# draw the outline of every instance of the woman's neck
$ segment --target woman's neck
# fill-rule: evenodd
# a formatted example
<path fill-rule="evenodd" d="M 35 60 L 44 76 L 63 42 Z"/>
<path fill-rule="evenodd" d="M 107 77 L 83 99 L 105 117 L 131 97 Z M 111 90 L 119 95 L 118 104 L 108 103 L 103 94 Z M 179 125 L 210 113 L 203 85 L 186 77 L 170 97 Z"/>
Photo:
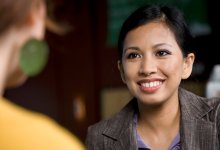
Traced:
<path fill-rule="evenodd" d="M 11 55 L 13 52 L 13 48 L 14 44 L 13 44 L 15 40 L 13 36 L 13 34 L 8 33 L 7 35 L 3 36 L 1 36 L 0 41 L 0 61 L 1 59 L 0 64 L 0 96 L 3 96 L 5 88 L 5 85 L 7 78 L 9 67 L 10 62 Z"/>
<path fill-rule="evenodd" d="M 155 127 L 158 128 L 161 126 L 161 127 L 165 126 L 164 127 L 168 126 L 169 128 L 174 122 L 179 119 L 180 115 L 179 101 L 178 103 L 178 101 L 171 105 L 169 105 L 163 106 L 165 105 L 160 106 L 150 107 L 146 108 L 145 106 L 140 106 L 139 109 L 139 121 L 141 121 L 141 123 L 149 125 L 153 127 L 154 127 L 154 125 L 154 124 L 158 124 Z"/>
<path fill-rule="evenodd" d="M 156 106 L 145 106 L 139 105 L 139 112 L 137 130 L 139 134 L 144 140 L 147 144 L 149 144 L 152 148 L 156 145 L 165 146 L 169 146 L 170 143 L 175 137 L 179 131 L 180 121 L 180 110 L 179 103 L 178 99 L 167 103 Z"/>

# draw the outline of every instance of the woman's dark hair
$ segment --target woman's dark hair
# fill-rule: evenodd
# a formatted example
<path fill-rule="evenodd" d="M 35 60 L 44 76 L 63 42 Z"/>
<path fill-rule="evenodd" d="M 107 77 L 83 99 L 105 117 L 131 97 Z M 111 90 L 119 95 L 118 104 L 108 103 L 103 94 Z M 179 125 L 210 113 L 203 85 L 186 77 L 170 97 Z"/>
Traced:
<path fill-rule="evenodd" d="M 171 30 L 174 34 L 177 42 L 181 49 L 184 57 L 186 56 L 194 50 L 193 42 L 193 38 L 189 30 L 183 15 L 181 11 L 175 7 L 158 5 L 147 5 L 139 8 L 135 11 L 127 18 L 123 24 L 119 35 L 118 44 L 119 58 L 122 59 L 124 41 L 128 32 L 138 27 L 146 24 L 153 21 L 159 21 L 165 23 Z"/>

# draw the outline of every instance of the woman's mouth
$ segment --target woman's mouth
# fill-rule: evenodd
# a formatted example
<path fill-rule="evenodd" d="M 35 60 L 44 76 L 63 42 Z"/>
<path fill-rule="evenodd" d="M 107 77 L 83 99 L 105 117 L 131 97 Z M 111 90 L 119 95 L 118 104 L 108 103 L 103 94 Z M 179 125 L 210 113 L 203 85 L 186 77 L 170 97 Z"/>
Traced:
<path fill-rule="evenodd" d="M 139 82 L 140 88 L 143 92 L 152 93 L 159 89 L 163 83 L 163 80 L 145 80 L 147 81 L 143 81 Z"/>

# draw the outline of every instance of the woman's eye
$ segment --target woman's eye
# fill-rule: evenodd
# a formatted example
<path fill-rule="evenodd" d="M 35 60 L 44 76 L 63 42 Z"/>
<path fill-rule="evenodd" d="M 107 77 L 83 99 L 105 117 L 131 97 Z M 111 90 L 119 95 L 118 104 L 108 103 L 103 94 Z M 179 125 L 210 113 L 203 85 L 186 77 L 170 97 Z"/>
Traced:
<path fill-rule="evenodd" d="M 165 50 L 160 50 L 162 51 L 158 51 L 156 54 L 156 56 L 165 56 L 171 54 L 169 51 Z"/>
<path fill-rule="evenodd" d="M 140 58 L 141 57 L 140 54 L 135 53 L 131 53 L 127 55 L 127 58 L 130 59 Z"/>

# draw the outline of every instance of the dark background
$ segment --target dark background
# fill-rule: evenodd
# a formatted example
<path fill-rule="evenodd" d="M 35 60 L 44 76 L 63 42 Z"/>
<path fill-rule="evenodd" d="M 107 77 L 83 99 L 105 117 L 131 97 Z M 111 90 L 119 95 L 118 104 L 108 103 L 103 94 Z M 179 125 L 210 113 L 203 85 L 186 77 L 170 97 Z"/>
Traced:
<path fill-rule="evenodd" d="M 78 136 L 83 141 L 85 140 L 86 132 L 88 126 L 100 120 L 100 95 L 103 89 L 123 86 L 117 67 L 117 51 L 116 47 L 111 47 L 106 46 L 107 34 L 107 0 L 53 0 L 53 8 L 54 18 L 59 22 L 68 24 L 73 29 L 65 35 L 61 36 L 55 34 L 47 31 L 46 36 L 46 40 L 50 47 L 50 58 L 48 64 L 44 70 L 39 76 L 31 78 L 21 87 L 7 90 L 5 96 L 14 102 L 29 109 L 43 113 L 53 118 L 59 123 Z M 196 41 L 198 50 L 197 57 L 197 62 L 203 63 L 204 71 L 200 74 L 194 75 L 190 80 L 203 83 L 206 83 L 210 74 L 212 67 L 220 62 L 219 37 L 219 21 L 220 19 L 218 9 L 217 1 L 211 1 L 207 0 L 206 3 L 207 9 L 208 21 L 211 27 L 212 31 L 210 34 L 196 37 Z M 85 115 L 80 118 L 80 119 L 74 114 L 85 106 Z M 80 104 L 76 102 L 79 100 Z"/>

